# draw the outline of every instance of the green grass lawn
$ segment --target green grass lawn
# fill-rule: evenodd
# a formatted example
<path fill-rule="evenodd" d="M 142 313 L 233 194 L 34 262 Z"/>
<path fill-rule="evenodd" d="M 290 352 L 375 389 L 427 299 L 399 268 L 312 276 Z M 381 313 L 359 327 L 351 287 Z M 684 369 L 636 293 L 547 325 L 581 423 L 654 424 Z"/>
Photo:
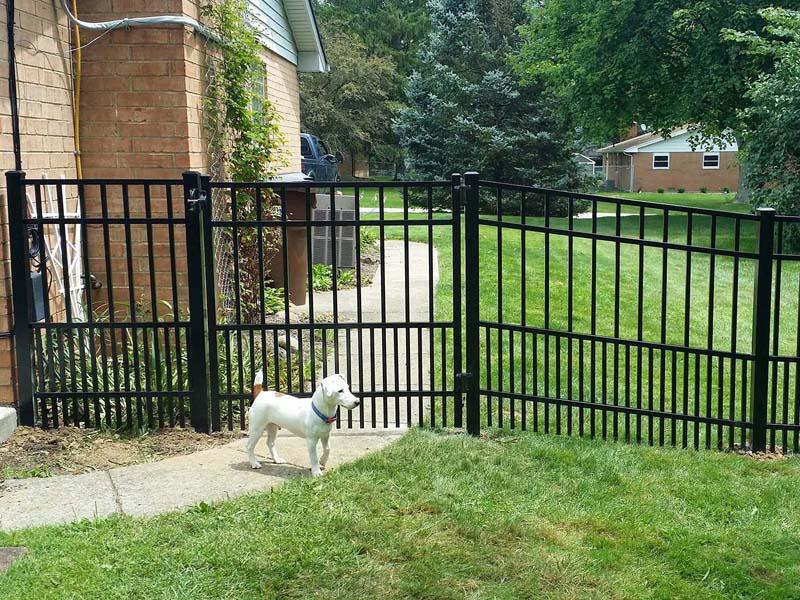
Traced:
<path fill-rule="evenodd" d="M 572 245 L 572 281 L 569 277 L 570 246 L 566 236 L 550 234 L 550 280 L 544 276 L 545 234 L 537 232 L 525 233 L 525 302 L 523 306 L 522 233 L 506 228 L 499 237 L 497 227 L 480 226 L 481 272 L 481 320 L 520 324 L 553 329 L 609 336 L 699 348 L 710 347 L 721 352 L 751 350 L 753 326 L 753 260 L 718 256 L 712 260 L 709 255 L 678 250 L 645 249 L 641 263 L 638 246 L 621 243 L 619 254 L 619 287 L 615 282 L 617 266 L 615 242 L 599 241 L 593 250 L 591 240 L 575 239 Z M 557 342 L 554 337 L 537 336 L 539 352 L 533 361 L 533 335 L 527 335 L 524 363 L 521 334 L 489 328 L 481 330 L 481 383 L 484 388 L 515 393 L 535 393 L 539 395 L 637 407 L 705 417 L 744 420 L 748 415 L 749 377 L 747 362 L 659 351 L 626 354 L 623 347 L 615 357 L 613 345 L 606 345 L 604 360 L 602 344 Z M 683 424 L 651 417 L 608 417 L 578 409 L 545 409 L 541 403 L 527 413 L 528 422 L 550 420 L 552 429 L 589 432 L 619 431 L 619 437 L 681 445 L 722 446 L 745 442 L 737 430 L 723 425 Z M 798 299 L 800 295 L 800 262 L 782 264 L 780 300 L 780 333 L 772 343 L 773 354 L 794 356 L 797 348 Z M 769 422 L 792 424 L 799 418 L 795 401 L 797 370 L 783 362 L 772 373 Z M 433 241 L 438 251 L 441 278 L 436 295 L 437 319 L 450 319 L 452 314 L 452 234 L 448 227 L 434 227 Z M 500 413 L 507 425 L 512 410 L 519 425 L 522 404 L 500 403 L 495 396 L 484 398 L 484 422 L 491 406 L 495 424 Z M 711 217 L 694 215 L 691 230 L 693 245 L 711 246 Z M 669 241 L 686 244 L 689 231 L 687 215 L 671 212 L 668 223 Z M 716 222 L 715 243 L 718 248 L 734 248 L 734 220 L 720 217 Z M 660 240 L 663 234 L 663 215 L 647 215 L 644 224 L 644 238 Z M 746 252 L 755 250 L 755 226 L 750 220 L 741 224 L 739 247 Z M 452 389 L 452 369 L 434 358 L 438 389 Z M 639 216 L 622 217 L 620 227 L 622 237 L 637 238 L 640 230 Z M 798 446 L 795 434 L 773 430 L 769 443 L 790 448 Z M 600 218 L 597 232 L 615 235 L 616 219 Z M 409 227 L 411 240 L 428 242 L 427 227 Z M 591 219 L 575 219 L 575 230 L 591 231 Z M 387 236 L 402 239 L 404 233 L 401 227 L 387 227 Z M 592 255 L 596 261 L 596 294 L 591 294 Z M 564 230 L 569 226 L 566 219 L 551 219 L 551 227 Z M 594 346 L 596 367 L 593 376 L 588 363 Z M 545 322 L 545 296 L 549 296 L 549 322 Z M 619 317 L 615 318 L 615 296 L 619 295 Z M 543 224 L 542 218 L 528 218 L 528 223 Z M 570 286 L 572 290 L 572 312 L 568 309 Z M 544 381 L 545 364 L 549 370 L 549 381 Z M 539 378 L 533 381 L 534 361 Z M 506 221 L 519 222 L 519 218 L 505 217 Z"/>
<path fill-rule="evenodd" d="M 731 454 L 647 448 L 527 434 L 485 440 L 413 431 L 392 446 L 316 480 L 295 478 L 271 494 L 260 494 L 151 519 L 116 518 L 0 535 L 0 545 L 25 545 L 30 552 L 0 578 L 0 596 L 5 600 L 62 598 L 145 599 L 378 598 L 564 598 L 796 598 L 800 589 L 800 464 L 796 461 L 761 462 Z"/>
<path fill-rule="evenodd" d="M 735 202 L 736 193 L 662 193 L 642 192 L 638 193 L 620 192 L 602 192 L 597 195 L 649 202 L 669 204 L 687 207 L 712 209 L 739 212 L 751 212 L 752 208 L 749 203 L 739 203 Z M 603 205 L 610 212 L 614 211 L 613 205 Z"/>

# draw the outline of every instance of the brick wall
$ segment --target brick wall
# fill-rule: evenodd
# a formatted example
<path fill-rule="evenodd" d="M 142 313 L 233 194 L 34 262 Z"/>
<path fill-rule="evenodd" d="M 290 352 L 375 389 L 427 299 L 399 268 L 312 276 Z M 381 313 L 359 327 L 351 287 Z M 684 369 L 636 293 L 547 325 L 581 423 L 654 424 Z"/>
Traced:
<path fill-rule="evenodd" d="M 184 170 L 209 171 L 209 163 L 203 127 L 203 101 L 206 41 L 189 29 L 177 26 L 162 26 L 99 33 L 81 29 L 83 49 L 80 113 L 81 153 L 84 178 L 179 178 Z M 72 133 L 70 36 L 66 15 L 50 0 L 17 0 L 17 52 L 24 169 L 31 178 L 46 175 L 52 178 L 75 177 L 74 142 Z M 107 270 L 103 228 L 90 226 L 87 239 L 90 269 L 104 286 L 91 296 L 96 309 L 107 304 L 109 283 L 113 286 L 117 312 L 126 311 L 131 289 L 135 300 L 149 306 L 154 286 L 156 297 L 172 301 L 171 250 L 168 227 L 131 226 L 129 234 L 122 226 L 113 226 L 107 231 L 112 246 L 110 276 Z M 299 128 L 299 84 L 295 66 L 267 50 L 263 56 L 268 69 L 267 94 L 279 113 L 287 147 L 280 171 L 300 171 Z M 78 0 L 79 16 L 88 21 L 100 21 L 127 16 L 185 14 L 199 19 L 199 0 Z M 0 403 L 13 402 L 12 350 L 10 340 L 1 334 L 9 329 L 11 312 L 5 192 L 0 197 L 0 360 Z M 3 22 L 0 33 L 0 156 L 4 170 L 12 168 L 5 29 Z M 176 227 L 174 240 L 180 295 L 186 295 L 183 227 Z M 140 186 L 128 189 L 128 215 L 144 216 L 144 190 Z M 168 206 L 164 187 L 150 189 L 151 214 L 164 216 Z M 125 214 L 121 189 L 107 189 L 107 212 L 114 217 Z M 86 188 L 86 215 L 102 215 L 99 188 Z M 173 212 L 182 214 L 181 189 L 173 188 Z M 151 278 L 147 245 L 154 245 L 154 272 Z M 131 247 L 130 257 L 125 246 L 129 239 Z"/>
<path fill-rule="evenodd" d="M 23 167 L 30 178 L 46 175 L 51 178 L 75 177 L 71 104 L 71 72 L 69 48 L 69 34 L 66 16 L 49 0 L 16 0 L 16 49 L 21 142 Z M 4 177 L 0 183 L 0 405 L 14 402 L 12 363 L 13 351 L 11 340 L 4 335 L 11 327 L 11 295 L 6 196 Z M 14 168 L 11 131 L 10 104 L 8 93 L 8 68 L 6 11 L 4 2 L 0 12 L 0 164 L 3 172 Z"/>
<path fill-rule="evenodd" d="M 634 154 L 634 182 L 633 191 L 655 191 L 659 189 L 670 190 L 684 189 L 693 193 L 704 187 L 709 191 L 716 192 L 722 191 L 726 187 L 732 191 L 737 190 L 738 186 L 739 173 L 736 152 L 720 152 L 720 169 L 702 169 L 702 152 L 670 152 L 670 168 L 665 170 L 652 169 L 653 153 L 642 153 Z"/>
<path fill-rule="evenodd" d="M 301 170 L 300 136 L 299 78 L 295 66 L 275 53 L 265 50 L 263 56 L 267 69 L 267 96 L 274 106 L 280 118 L 280 127 L 285 139 L 285 149 L 283 155 L 283 164 L 278 166 L 278 172 L 297 172 Z"/>

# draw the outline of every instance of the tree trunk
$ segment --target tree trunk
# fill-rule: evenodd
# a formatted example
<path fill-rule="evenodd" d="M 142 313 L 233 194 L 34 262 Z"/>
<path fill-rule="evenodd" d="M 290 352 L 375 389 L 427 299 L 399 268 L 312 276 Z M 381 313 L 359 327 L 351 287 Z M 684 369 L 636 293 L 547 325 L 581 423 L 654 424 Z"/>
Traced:
<path fill-rule="evenodd" d="M 743 147 L 744 143 L 741 137 L 737 136 L 736 138 L 738 149 L 737 156 L 739 171 L 739 176 L 737 192 L 734 200 L 736 203 L 749 204 L 751 201 L 751 194 L 749 189 L 747 186 L 747 163 L 744 157 Z"/>

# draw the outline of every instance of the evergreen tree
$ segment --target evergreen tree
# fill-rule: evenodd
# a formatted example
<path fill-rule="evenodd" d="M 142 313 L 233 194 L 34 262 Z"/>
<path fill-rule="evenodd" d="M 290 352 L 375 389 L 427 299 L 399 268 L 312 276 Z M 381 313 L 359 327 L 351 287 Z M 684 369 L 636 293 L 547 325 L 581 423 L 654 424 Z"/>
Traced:
<path fill-rule="evenodd" d="M 509 56 L 518 49 L 520 42 L 515 29 L 524 21 L 524 0 L 429 0 L 431 31 L 420 53 L 418 70 L 410 77 L 406 98 L 407 104 L 394 125 L 407 154 L 414 178 L 441 178 L 454 171 L 477 169 L 486 178 L 573 189 L 579 181 L 572 154 L 571 132 L 554 117 L 552 98 L 536 83 L 521 84 L 509 63 Z"/>

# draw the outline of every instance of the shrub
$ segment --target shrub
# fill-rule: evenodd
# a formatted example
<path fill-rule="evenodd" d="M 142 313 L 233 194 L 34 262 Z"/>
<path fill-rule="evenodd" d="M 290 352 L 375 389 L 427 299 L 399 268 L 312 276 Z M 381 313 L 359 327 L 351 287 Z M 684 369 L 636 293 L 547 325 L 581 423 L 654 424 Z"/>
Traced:
<path fill-rule="evenodd" d="M 726 194 L 730 193 L 730 189 L 726 186 L 725 188 L 724 186 L 722 190 L 724 194 Z"/>
<path fill-rule="evenodd" d="M 275 288 L 269 287 L 264 290 L 265 293 L 264 298 L 264 309 L 267 314 L 274 314 L 284 309 L 285 303 L 285 293 L 284 288 Z"/>
<path fill-rule="evenodd" d="M 378 236 L 374 227 L 362 226 L 360 229 L 360 247 L 362 251 L 371 249 L 378 244 Z"/>
<path fill-rule="evenodd" d="M 677 191 L 677 193 L 681 194 L 685 193 L 685 188 L 678 188 Z"/>
<path fill-rule="evenodd" d="M 329 265 L 321 264 L 314 264 L 312 268 L 312 286 L 315 291 L 328 291 L 332 289 L 332 270 Z"/>
<path fill-rule="evenodd" d="M 704 194 L 708 191 L 706 187 L 701 187 L 700 190 L 700 192 Z"/>
<path fill-rule="evenodd" d="M 662 188 L 658 188 L 657 191 L 657 193 L 662 194 L 666 191 Z"/>
<path fill-rule="evenodd" d="M 350 288 L 355 287 L 356 283 L 355 270 L 353 269 L 342 269 L 338 271 L 337 280 L 337 286 L 340 288 Z"/>

